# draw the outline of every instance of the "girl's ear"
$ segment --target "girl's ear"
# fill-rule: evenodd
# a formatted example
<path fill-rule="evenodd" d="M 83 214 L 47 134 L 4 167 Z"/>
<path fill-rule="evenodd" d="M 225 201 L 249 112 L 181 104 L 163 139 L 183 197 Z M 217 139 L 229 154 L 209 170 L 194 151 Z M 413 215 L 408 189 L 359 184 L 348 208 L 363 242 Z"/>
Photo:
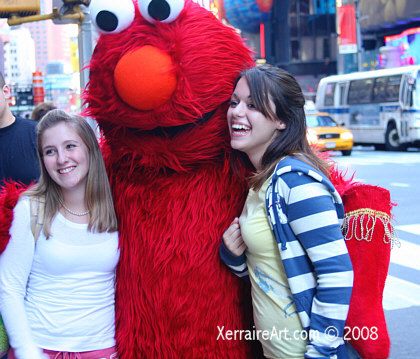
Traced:
<path fill-rule="evenodd" d="M 276 124 L 276 128 L 279 130 L 284 130 L 286 128 L 286 124 L 283 121 L 279 120 L 275 122 L 278 124 Z"/>

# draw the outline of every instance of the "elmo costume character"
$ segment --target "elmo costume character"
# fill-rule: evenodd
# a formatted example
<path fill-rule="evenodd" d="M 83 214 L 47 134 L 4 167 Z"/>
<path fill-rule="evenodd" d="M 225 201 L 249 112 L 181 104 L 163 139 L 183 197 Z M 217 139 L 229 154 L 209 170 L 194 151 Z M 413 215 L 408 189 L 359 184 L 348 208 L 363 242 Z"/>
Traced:
<path fill-rule="evenodd" d="M 251 329 L 251 308 L 249 300 L 249 287 L 228 271 L 219 258 L 218 249 L 223 232 L 241 211 L 247 192 L 246 184 L 238 180 L 230 168 L 230 148 L 226 117 L 227 108 L 235 79 L 240 71 L 254 64 L 249 51 L 234 30 L 223 25 L 213 15 L 190 0 L 93 0 L 90 5 L 91 19 L 101 34 L 90 63 L 90 79 L 85 96 L 87 107 L 86 113 L 97 121 L 105 137 L 102 144 L 119 223 L 121 253 L 116 282 L 116 336 L 120 359 L 152 358 L 237 359 L 255 358 L 249 340 L 221 340 L 220 331 Z M 378 339 L 356 343 L 355 347 L 366 358 L 386 358 L 389 351 L 389 341 L 381 303 L 383 287 L 389 263 L 389 245 L 383 243 L 384 230 L 389 228 L 389 223 L 379 222 L 369 240 L 357 241 L 357 230 L 347 231 L 349 241 L 355 242 L 349 249 L 355 270 L 355 285 L 351 304 L 364 312 L 350 312 L 351 326 L 378 326 Z M 343 196 L 346 210 L 351 212 L 346 223 L 361 223 L 362 227 L 372 227 L 355 210 L 368 208 L 375 209 L 382 203 L 381 211 L 389 217 L 390 209 L 389 197 L 383 197 L 383 189 L 369 192 L 362 204 L 358 195 L 362 189 L 370 190 L 372 186 L 360 185 L 357 191 L 351 192 L 355 187 L 334 172 L 333 181 Z M 0 251 L 4 249 L 9 238 L 8 230 L 19 191 L 13 184 L 0 193 Z M 378 250 L 384 253 L 380 262 L 374 265 L 371 256 Z M 371 288 L 371 281 L 377 282 L 375 288 Z"/>
<path fill-rule="evenodd" d="M 103 155 L 107 167 L 119 224 L 121 254 L 116 287 L 116 325 L 119 354 L 122 359 L 145 358 L 252 358 L 249 341 L 218 339 L 220 327 L 226 330 L 251 329 L 251 306 L 243 304 L 249 289 L 229 272 L 219 258 L 218 249 L 222 235 L 234 216 L 240 213 L 247 189 L 230 170 L 230 148 L 226 117 L 227 108 L 235 79 L 241 70 L 254 64 L 249 51 L 234 30 L 223 25 L 213 14 L 191 1 L 98 1 L 90 4 L 91 18 L 101 34 L 90 63 L 90 79 L 85 98 L 88 105 L 87 114 L 98 122 L 105 136 Z"/>

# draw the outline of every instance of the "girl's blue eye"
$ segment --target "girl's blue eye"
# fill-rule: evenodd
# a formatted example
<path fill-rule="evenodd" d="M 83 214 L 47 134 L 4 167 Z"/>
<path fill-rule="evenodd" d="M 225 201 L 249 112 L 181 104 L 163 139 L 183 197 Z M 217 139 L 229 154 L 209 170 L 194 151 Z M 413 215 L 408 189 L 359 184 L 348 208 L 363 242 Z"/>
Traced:
<path fill-rule="evenodd" d="M 68 144 L 67 147 L 69 149 L 76 147 L 74 144 Z"/>
<path fill-rule="evenodd" d="M 45 153 L 46 155 L 50 155 L 54 153 L 54 150 L 50 149 L 48 150 L 46 150 Z"/>

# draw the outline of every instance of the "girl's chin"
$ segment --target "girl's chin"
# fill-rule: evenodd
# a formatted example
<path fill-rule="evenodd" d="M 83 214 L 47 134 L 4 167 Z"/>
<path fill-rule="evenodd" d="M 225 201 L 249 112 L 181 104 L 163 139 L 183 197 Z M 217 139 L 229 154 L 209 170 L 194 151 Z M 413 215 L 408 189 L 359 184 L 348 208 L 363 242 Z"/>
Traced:
<path fill-rule="evenodd" d="M 245 152 L 243 146 L 238 145 L 240 144 L 234 143 L 231 142 L 231 148 L 238 151 Z"/>

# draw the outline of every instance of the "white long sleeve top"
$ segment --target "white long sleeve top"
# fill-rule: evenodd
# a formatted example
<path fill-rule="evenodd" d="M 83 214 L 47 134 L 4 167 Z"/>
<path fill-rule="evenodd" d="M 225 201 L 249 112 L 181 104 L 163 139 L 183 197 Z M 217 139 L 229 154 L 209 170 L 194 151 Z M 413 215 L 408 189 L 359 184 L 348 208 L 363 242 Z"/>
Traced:
<path fill-rule="evenodd" d="M 47 240 L 41 230 L 36 246 L 30 227 L 30 203 L 28 198 L 22 198 L 17 204 L 14 210 L 14 219 L 10 230 L 11 238 L 7 247 L 0 257 L 0 309 L 9 337 L 10 342 L 18 359 L 31 359 L 44 358 L 40 348 L 58 351 L 80 352 L 107 348 L 115 345 L 115 330 L 114 289 L 115 271 L 119 256 L 117 232 L 93 233 L 87 230 L 87 224 L 77 224 L 66 219 L 62 214 L 58 213 L 52 221 L 51 237 Z"/>

